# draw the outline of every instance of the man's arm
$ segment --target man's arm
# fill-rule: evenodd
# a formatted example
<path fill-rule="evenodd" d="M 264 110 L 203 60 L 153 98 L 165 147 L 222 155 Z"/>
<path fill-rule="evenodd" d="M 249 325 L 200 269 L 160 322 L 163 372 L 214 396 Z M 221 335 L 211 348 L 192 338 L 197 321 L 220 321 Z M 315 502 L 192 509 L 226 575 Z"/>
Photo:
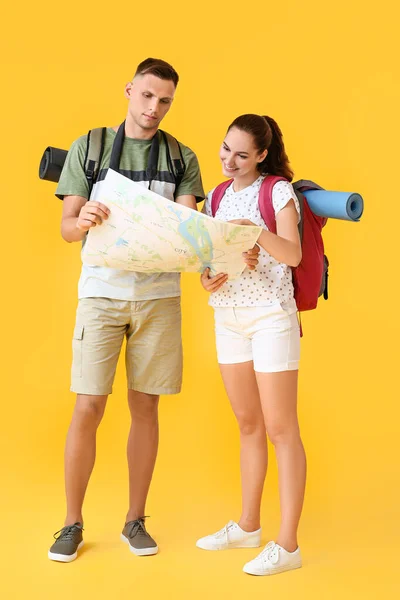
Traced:
<path fill-rule="evenodd" d="M 187 206 L 197 211 L 196 202 L 199 202 L 203 200 L 205 196 L 202 184 L 200 171 L 198 161 L 196 155 L 187 147 L 180 143 L 180 145 L 185 165 L 185 172 L 181 182 L 175 191 L 175 198 L 177 203 Z"/>
<path fill-rule="evenodd" d="M 176 198 L 176 203 L 183 205 L 197 211 L 197 206 L 196 199 L 194 195 L 182 195 Z"/>
<path fill-rule="evenodd" d="M 87 201 L 86 197 L 72 195 L 64 196 L 62 217 L 61 224 L 61 235 L 66 242 L 82 241 L 89 229 L 103 222 L 103 219 L 107 219 L 110 212 L 106 206 L 96 201 Z"/>

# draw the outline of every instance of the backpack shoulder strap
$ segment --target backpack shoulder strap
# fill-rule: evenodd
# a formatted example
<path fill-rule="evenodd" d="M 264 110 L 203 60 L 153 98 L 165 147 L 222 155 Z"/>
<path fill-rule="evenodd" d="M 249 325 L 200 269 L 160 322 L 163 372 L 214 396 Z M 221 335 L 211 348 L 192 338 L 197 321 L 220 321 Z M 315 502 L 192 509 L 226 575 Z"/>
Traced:
<path fill-rule="evenodd" d="M 268 228 L 272 233 L 276 233 L 276 223 L 275 212 L 272 200 L 272 193 L 274 185 L 280 181 L 288 181 L 284 177 L 278 176 L 267 175 L 261 185 L 259 196 L 259 207 L 261 215 Z"/>
<path fill-rule="evenodd" d="M 181 149 L 179 142 L 173 136 L 166 132 L 160 130 L 161 134 L 164 139 L 166 145 L 167 153 L 167 157 L 169 168 L 173 175 L 174 175 L 176 188 L 178 188 L 183 178 L 186 168 Z"/>
<path fill-rule="evenodd" d="M 89 131 L 87 137 L 87 146 L 84 164 L 85 175 L 87 179 L 89 187 L 89 197 L 92 190 L 93 186 L 97 179 L 104 148 L 106 128 L 96 128 Z"/>
<path fill-rule="evenodd" d="M 299 224 L 299 228 L 300 238 L 302 242 L 303 236 L 303 230 L 304 224 L 303 220 L 304 208 L 304 204 L 307 202 L 305 197 L 304 192 L 311 190 L 325 190 L 321 186 L 310 180 L 299 180 L 293 183 L 293 187 L 300 205 L 300 209 L 301 219 Z"/>
<path fill-rule="evenodd" d="M 219 207 L 221 201 L 228 187 L 232 183 L 233 179 L 223 182 L 216 187 L 213 192 L 212 196 L 211 205 L 211 209 L 212 215 L 214 218 Z"/>
<path fill-rule="evenodd" d="M 310 180 L 300 180 L 293 183 L 293 187 L 296 192 L 298 191 L 301 192 L 309 190 L 324 190 L 324 188 L 323 188 L 314 182 Z"/>

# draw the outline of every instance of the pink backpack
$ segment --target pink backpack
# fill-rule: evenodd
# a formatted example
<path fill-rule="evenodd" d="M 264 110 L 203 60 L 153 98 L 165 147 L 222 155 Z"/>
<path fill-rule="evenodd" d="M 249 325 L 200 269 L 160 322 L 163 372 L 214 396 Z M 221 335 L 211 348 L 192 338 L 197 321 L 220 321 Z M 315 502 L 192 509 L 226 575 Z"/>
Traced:
<path fill-rule="evenodd" d="M 311 210 L 302 192 L 313 189 L 324 189 L 313 182 L 302 180 L 293 184 L 294 189 L 300 205 L 300 217 L 299 228 L 302 250 L 302 260 L 296 268 L 292 268 L 295 301 L 299 312 L 316 308 L 319 296 L 324 295 L 324 299 L 328 299 L 328 268 L 329 262 L 324 253 L 324 248 L 322 236 L 322 229 L 327 222 L 327 218 L 317 216 Z M 279 181 L 288 181 L 284 178 L 279 176 L 266 176 L 261 186 L 259 196 L 259 207 L 261 215 L 270 232 L 276 233 L 276 222 L 272 199 L 273 186 Z M 211 206 L 212 215 L 215 216 L 225 192 L 233 180 L 229 180 L 218 185 L 213 192 Z"/>

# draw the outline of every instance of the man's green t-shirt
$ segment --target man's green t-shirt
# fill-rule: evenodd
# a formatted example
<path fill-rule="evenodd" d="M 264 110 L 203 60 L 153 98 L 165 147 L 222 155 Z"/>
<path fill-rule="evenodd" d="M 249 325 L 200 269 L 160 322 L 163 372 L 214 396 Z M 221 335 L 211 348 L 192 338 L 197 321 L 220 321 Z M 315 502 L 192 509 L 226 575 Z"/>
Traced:
<path fill-rule="evenodd" d="M 78 288 L 79 298 L 92 297 L 103 297 L 124 300 L 144 300 L 180 296 L 180 276 L 176 273 L 154 273 L 150 274 L 83 265 Z M 159 154 L 158 170 L 151 184 L 151 190 L 172 201 L 182 195 L 194 195 L 197 201 L 201 201 L 204 197 L 199 166 L 196 155 L 187 147 L 180 143 L 182 155 L 185 165 L 185 172 L 179 187 L 175 190 L 174 178 L 168 168 L 167 153 L 165 143 L 161 138 Z M 62 199 L 68 195 L 77 195 L 88 198 L 89 190 L 84 170 L 84 165 L 87 146 L 87 135 L 79 138 L 73 143 L 69 152 L 55 194 Z M 119 173 L 148 188 L 149 183 L 146 176 L 146 170 L 152 140 L 140 140 L 125 137 L 120 160 Z M 90 198 L 95 201 L 98 189 L 105 177 L 109 166 L 112 148 L 116 133 L 113 129 L 107 127 L 103 154 L 97 181 L 93 188 Z"/>

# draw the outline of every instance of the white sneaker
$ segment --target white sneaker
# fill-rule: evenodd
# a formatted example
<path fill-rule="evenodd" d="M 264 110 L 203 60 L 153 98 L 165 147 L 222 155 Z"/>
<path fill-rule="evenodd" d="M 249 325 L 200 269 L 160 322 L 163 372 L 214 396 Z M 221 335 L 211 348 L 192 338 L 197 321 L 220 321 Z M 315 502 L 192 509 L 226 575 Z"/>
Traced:
<path fill-rule="evenodd" d="M 205 550 L 222 550 L 234 548 L 255 548 L 261 546 L 261 528 L 253 532 L 247 532 L 241 529 L 237 523 L 233 521 L 229 521 L 227 525 L 219 531 L 215 533 L 202 538 L 196 542 L 196 546 Z"/>
<path fill-rule="evenodd" d="M 302 565 L 302 560 L 299 546 L 295 551 L 290 553 L 271 540 L 266 546 L 262 552 L 254 559 L 243 566 L 243 572 L 253 575 L 271 575 L 294 569 L 300 568 Z"/>

